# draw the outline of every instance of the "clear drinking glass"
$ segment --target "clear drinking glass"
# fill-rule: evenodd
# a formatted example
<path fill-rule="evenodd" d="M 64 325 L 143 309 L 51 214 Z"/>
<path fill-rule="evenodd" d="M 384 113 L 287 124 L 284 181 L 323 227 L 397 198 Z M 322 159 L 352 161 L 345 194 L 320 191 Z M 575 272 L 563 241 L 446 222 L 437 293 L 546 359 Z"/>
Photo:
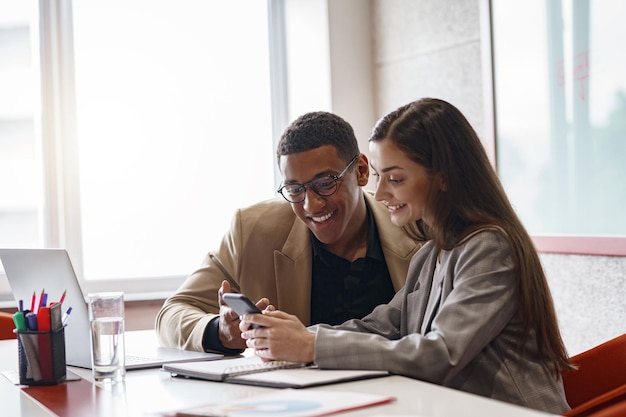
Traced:
<path fill-rule="evenodd" d="M 93 377 L 96 382 L 122 382 L 125 378 L 125 356 L 124 333 L 124 299 L 123 292 L 108 292 L 88 294 L 89 316 L 91 331 L 91 345 Z"/>

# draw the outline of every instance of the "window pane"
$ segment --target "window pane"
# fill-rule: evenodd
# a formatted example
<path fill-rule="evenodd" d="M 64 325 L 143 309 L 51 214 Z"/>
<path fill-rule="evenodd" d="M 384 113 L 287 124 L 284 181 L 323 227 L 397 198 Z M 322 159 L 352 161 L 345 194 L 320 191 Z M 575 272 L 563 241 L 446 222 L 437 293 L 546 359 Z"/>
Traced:
<path fill-rule="evenodd" d="M 621 40 L 626 39 L 626 27 L 621 20 L 626 14 L 626 0 L 598 1 L 568 1 L 534 0 L 525 2 L 493 1 L 495 89 L 497 128 L 498 170 L 509 195 L 530 232 L 535 235 L 626 236 L 626 192 L 624 156 L 626 152 L 626 57 Z"/>
<path fill-rule="evenodd" d="M 200 0 L 169 1 L 141 0 L 83 0 L 74 2 L 74 41 L 80 200 L 84 277 L 88 279 L 185 275 L 195 268 L 209 249 L 216 248 L 236 208 L 275 196 L 273 173 L 274 159 L 271 131 L 267 20 L 266 2 L 256 0 L 242 0 L 223 2 Z"/>
<path fill-rule="evenodd" d="M 40 103 L 38 85 L 37 34 L 37 3 L 30 1 L 22 1 L 0 0 L 0 247 L 36 247 L 42 245 L 42 232 L 43 188 L 40 151 L 40 138 L 36 126 Z"/>

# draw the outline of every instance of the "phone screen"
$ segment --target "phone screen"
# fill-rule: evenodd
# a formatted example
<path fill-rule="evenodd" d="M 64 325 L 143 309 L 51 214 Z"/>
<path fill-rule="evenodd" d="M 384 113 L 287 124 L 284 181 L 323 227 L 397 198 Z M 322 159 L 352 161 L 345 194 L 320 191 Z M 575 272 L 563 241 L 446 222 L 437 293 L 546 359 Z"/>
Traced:
<path fill-rule="evenodd" d="M 241 294 L 233 293 L 223 293 L 223 298 L 227 305 L 231 308 L 240 316 L 248 314 L 260 314 L 261 312 L 252 301 L 248 299 L 245 295 Z M 251 327 L 256 328 L 261 326 L 255 325 Z"/>

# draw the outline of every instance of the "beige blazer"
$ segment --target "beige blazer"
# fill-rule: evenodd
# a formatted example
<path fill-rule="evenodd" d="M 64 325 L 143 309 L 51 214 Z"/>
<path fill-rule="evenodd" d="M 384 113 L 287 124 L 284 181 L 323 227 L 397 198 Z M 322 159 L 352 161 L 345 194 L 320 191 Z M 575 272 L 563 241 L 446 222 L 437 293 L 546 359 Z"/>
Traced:
<path fill-rule="evenodd" d="M 218 250 L 210 252 L 205 258 L 200 268 L 191 274 L 176 292 L 166 300 L 156 319 L 156 331 L 161 345 L 190 350 L 203 350 L 202 339 L 206 325 L 219 313 L 218 290 L 223 280 L 228 280 L 233 291 L 244 293 L 255 302 L 262 297 L 267 297 L 276 308 L 295 315 L 307 326 L 310 322 L 310 298 L 312 267 L 312 252 L 309 228 L 295 216 L 290 205 L 282 199 L 273 199 L 237 211 L 232 221 L 231 229 L 224 237 Z M 368 192 L 363 192 L 376 222 L 383 253 L 396 291 L 403 287 L 412 255 L 418 250 L 422 243 L 410 236 L 415 236 L 392 224 L 387 209 Z"/>

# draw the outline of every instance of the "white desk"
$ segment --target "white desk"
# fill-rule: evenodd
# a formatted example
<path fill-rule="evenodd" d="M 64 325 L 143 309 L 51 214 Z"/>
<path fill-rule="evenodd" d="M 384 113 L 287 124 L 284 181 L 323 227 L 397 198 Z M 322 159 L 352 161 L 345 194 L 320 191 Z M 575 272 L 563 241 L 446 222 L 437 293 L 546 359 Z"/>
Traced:
<path fill-rule="evenodd" d="M 126 381 L 113 387 L 99 388 L 92 386 L 92 409 L 89 417 L 151 416 L 158 413 L 248 397 L 275 389 L 225 383 L 173 378 L 168 373 L 154 369 L 127 372 Z M 517 417 L 540 417 L 548 414 L 423 382 L 399 376 L 381 378 L 331 385 L 307 389 L 307 391 L 328 390 L 360 392 L 393 395 L 397 398 L 396 402 L 339 414 L 346 417 L 365 416 L 387 416 L 442 417 L 446 416 Z M 0 415 L 15 417 L 38 417 L 55 415 L 0 374 Z M 17 370 L 17 340 L 0 341 L 0 371 Z M 127 332 L 127 343 L 132 343 L 139 338 L 153 341 L 153 332 Z M 72 371 L 91 382 L 91 371 L 70 367 Z M 64 382 L 70 384 L 79 382 Z"/>

